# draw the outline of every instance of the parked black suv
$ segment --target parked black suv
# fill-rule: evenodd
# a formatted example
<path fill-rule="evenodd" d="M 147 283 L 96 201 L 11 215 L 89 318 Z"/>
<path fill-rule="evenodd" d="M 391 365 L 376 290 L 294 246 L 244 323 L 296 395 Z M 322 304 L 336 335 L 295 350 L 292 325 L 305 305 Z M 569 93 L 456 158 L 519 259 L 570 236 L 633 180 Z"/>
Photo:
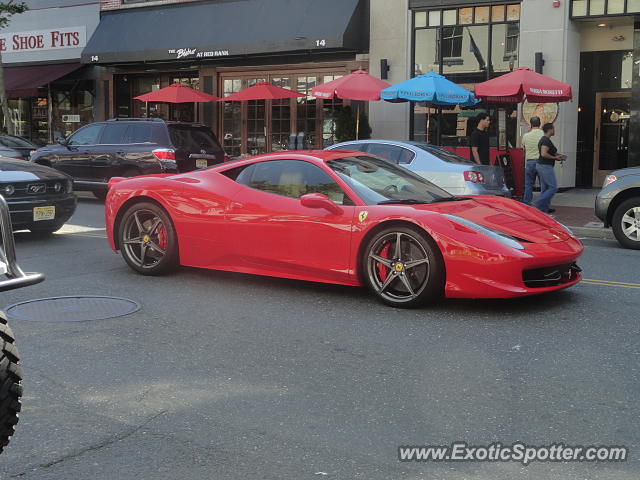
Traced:
<path fill-rule="evenodd" d="M 186 172 L 220 163 L 228 159 L 214 133 L 205 125 L 193 123 L 169 122 L 159 119 L 117 119 L 94 123 L 82 127 L 67 138 L 59 140 L 59 144 L 46 146 L 37 150 L 31 157 L 31 161 L 56 168 L 74 178 L 74 189 L 91 191 L 101 199 L 106 193 L 108 180 L 115 176 L 133 176 L 146 174 Z"/>

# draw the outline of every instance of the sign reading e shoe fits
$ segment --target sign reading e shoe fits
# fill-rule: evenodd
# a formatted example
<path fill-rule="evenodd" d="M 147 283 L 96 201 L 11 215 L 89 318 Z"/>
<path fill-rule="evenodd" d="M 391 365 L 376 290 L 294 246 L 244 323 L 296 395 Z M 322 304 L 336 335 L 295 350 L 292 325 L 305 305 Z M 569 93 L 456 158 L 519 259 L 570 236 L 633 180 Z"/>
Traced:
<path fill-rule="evenodd" d="M 0 51 L 14 53 L 30 51 L 36 51 L 57 49 L 78 48 L 84 48 L 86 45 L 86 26 L 79 26 L 24 32 L 13 32 L 0 35 Z"/>

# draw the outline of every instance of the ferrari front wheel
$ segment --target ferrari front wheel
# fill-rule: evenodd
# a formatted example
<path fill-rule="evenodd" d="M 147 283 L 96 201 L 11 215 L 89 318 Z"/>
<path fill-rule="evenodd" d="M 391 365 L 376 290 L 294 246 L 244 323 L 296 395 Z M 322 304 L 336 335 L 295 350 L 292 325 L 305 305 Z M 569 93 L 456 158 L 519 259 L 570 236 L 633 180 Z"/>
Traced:
<path fill-rule="evenodd" d="M 417 307 L 438 299 L 443 295 L 445 278 L 442 258 L 435 242 L 423 232 L 407 227 L 398 226 L 385 229 L 373 236 L 364 249 L 361 263 L 363 270 L 363 280 L 371 291 L 383 302 L 391 306 L 403 308 Z"/>
<path fill-rule="evenodd" d="M 131 268 L 140 273 L 147 275 L 157 275 L 171 271 L 178 266 L 178 247 L 177 236 L 171 220 L 165 210 L 156 204 L 148 202 L 143 202 L 132 205 L 125 213 L 120 223 L 119 232 L 119 245 L 124 259 Z"/>

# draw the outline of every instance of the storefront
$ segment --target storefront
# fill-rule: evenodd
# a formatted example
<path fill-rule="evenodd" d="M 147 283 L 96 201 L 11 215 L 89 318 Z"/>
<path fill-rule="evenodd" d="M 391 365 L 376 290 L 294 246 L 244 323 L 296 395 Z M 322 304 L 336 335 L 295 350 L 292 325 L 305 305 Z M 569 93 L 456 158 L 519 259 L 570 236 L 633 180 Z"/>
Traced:
<path fill-rule="evenodd" d="M 34 8 L 22 14 L 13 16 L 11 22 L 0 35 L 0 46 L 4 68 L 5 82 L 11 115 L 10 120 L 15 134 L 29 139 L 38 144 L 47 144 L 60 135 L 67 135 L 82 125 L 94 121 L 95 67 L 82 65 L 79 61 L 81 52 L 99 22 L 98 4 L 86 4 L 77 6 L 77 2 L 52 0 L 47 8 Z"/>
<path fill-rule="evenodd" d="M 104 103 L 107 116 L 130 117 L 156 116 L 170 120 L 200 121 L 213 127 L 229 155 L 252 154 L 286 149 L 293 134 L 304 146 L 320 148 L 333 142 L 336 115 L 343 101 L 318 100 L 309 95 L 313 86 L 369 65 L 364 55 L 368 47 L 368 2 L 364 0 L 302 0 L 295 2 L 276 0 L 270 2 L 244 1 L 190 3 L 158 7 L 143 7 L 103 13 L 99 27 L 83 53 L 83 62 L 103 65 L 109 72 L 101 77 L 100 102 Z M 208 93 L 225 96 L 250 86 L 259 81 L 267 81 L 308 95 L 297 99 L 199 104 L 147 104 L 134 100 L 135 96 L 162 88 L 172 83 L 181 83 Z M 154 31 L 178 31 L 175 35 L 158 37 Z"/>

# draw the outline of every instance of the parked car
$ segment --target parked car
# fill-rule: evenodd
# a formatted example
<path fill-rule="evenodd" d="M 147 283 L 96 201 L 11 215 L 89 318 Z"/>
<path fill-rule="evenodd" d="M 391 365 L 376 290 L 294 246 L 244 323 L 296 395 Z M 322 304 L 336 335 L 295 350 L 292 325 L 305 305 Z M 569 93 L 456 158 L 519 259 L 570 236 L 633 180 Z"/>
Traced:
<path fill-rule="evenodd" d="M 28 140 L 22 137 L 12 135 L 2 134 L 0 137 L 0 156 L 5 157 L 29 160 L 32 153 L 39 148 L 39 146 Z"/>
<path fill-rule="evenodd" d="M 111 248 L 120 252 L 129 266 L 140 274 L 153 275 L 167 272 L 181 265 L 347 285 L 365 285 L 384 303 L 398 307 L 418 306 L 443 297 L 458 298 L 507 298 L 538 294 L 566 288 L 580 281 L 580 270 L 575 263 L 584 249 L 579 240 L 551 217 L 513 200 L 494 196 L 455 197 L 416 174 L 379 158 L 361 153 L 319 150 L 278 152 L 235 161 L 200 171 L 182 174 L 112 179 L 105 205 L 107 234 Z"/>
<path fill-rule="evenodd" d="M 148 119 L 115 119 L 83 126 L 67 138 L 60 139 L 58 145 L 50 145 L 37 150 L 30 159 L 36 163 L 53 167 L 71 176 L 74 180 L 74 189 L 92 191 L 100 199 L 106 195 L 107 181 L 114 176 L 129 177 L 146 174 L 172 173 L 185 172 L 221 163 L 226 160 L 224 151 L 215 135 L 208 126 L 195 123 L 173 122 L 150 118 Z"/>
<path fill-rule="evenodd" d="M 617 240 L 623 247 L 631 249 L 640 249 L 640 167 L 634 167 L 614 171 L 606 177 L 603 187 L 596 198 L 595 207 L 595 215 L 604 222 L 605 227 L 611 227 Z"/>
<path fill-rule="evenodd" d="M 22 386 L 22 371 L 20 363 L 20 355 L 15 345 L 15 338 L 4 313 L 0 311 L 0 454 L 7 445 L 15 430 L 21 408 Z M 17 264 L 12 229 L 8 207 L 4 199 L 0 195 L 0 278 L 0 292 L 36 284 L 44 280 L 44 275 L 40 273 L 24 273 Z"/>
<path fill-rule="evenodd" d="M 75 212 L 77 200 L 73 190 L 73 183 L 71 178 L 67 175 L 49 167 L 15 159 L 0 158 L 0 193 L 5 199 L 9 207 L 12 225 L 15 230 L 28 229 L 35 233 L 49 234 L 58 231 Z"/>
<path fill-rule="evenodd" d="M 355 150 L 368 153 L 384 159 L 407 169 L 419 175 L 454 195 L 485 194 L 505 196 L 510 197 L 511 193 L 505 183 L 503 167 L 480 165 L 453 153 L 426 143 L 406 141 L 384 140 L 360 140 L 336 144 L 326 148 L 328 150 Z"/>

